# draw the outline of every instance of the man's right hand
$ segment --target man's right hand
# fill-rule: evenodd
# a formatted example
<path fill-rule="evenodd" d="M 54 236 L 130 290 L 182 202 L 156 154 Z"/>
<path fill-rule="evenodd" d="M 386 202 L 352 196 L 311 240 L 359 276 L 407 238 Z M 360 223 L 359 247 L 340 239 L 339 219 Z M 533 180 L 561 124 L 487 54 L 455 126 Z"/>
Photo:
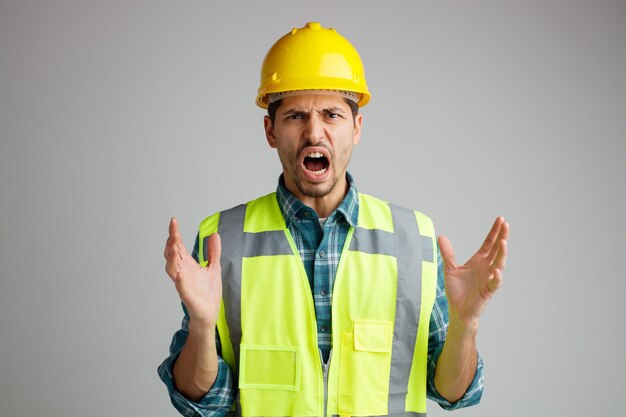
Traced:
<path fill-rule="evenodd" d="M 208 238 L 208 263 L 206 267 L 201 267 L 186 250 L 180 235 L 176 218 L 172 218 L 169 227 L 169 237 L 166 243 L 164 254 L 166 261 L 166 271 L 174 283 L 181 299 L 186 307 L 190 317 L 190 326 L 207 329 L 214 329 L 217 320 L 222 292 L 221 269 L 220 263 L 221 249 L 221 242 L 220 237 L 216 232 Z"/>

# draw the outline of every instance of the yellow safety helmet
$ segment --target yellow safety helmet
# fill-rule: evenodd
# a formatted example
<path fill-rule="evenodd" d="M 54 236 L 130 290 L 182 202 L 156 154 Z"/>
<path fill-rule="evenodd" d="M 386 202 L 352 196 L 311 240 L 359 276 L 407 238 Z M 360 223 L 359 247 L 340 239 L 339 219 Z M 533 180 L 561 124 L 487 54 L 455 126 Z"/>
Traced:
<path fill-rule="evenodd" d="M 370 99 L 370 94 L 367 87 L 362 62 L 356 50 L 350 42 L 331 28 L 323 28 L 318 22 L 309 22 L 302 28 L 295 28 L 277 41 L 269 50 L 262 64 L 259 88 L 256 103 L 259 107 L 266 109 L 269 104 L 269 95 L 273 93 L 280 93 L 301 90 L 333 90 L 356 93 L 359 107 L 366 105 Z"/>

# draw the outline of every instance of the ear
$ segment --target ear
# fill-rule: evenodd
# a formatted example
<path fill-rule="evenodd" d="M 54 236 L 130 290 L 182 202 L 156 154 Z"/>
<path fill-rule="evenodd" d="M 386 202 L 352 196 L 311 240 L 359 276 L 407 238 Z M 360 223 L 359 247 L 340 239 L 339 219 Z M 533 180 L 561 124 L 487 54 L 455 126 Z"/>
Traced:
<path fill-rule="evenodd" d="M 362 121 L 362 116 L 360 113 L 355 116 L 354 123 L 354 128 L 353 145 L 357 145 L 359 143 L 361 135 Z"/>
<path fill-rule="evenodd" d="M 270 118 L 266 115 L 264 118 L 264 128 L 266 136 L 266 139 L 270 147 L 275 148 L 277 147 L 274 133 L 274 129 Z"/>

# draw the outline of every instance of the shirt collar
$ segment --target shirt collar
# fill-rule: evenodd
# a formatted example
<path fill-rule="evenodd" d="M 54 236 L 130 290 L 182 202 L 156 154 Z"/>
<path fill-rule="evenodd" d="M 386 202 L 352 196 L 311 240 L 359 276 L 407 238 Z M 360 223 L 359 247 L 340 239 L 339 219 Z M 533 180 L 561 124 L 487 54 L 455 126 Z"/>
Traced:
<path fill-rule="evenodd" d="M 317 221 L 318 217 L 314 210 L 303 203 L 286 188 L 283 175 L 281 174 L 278 181 L 277 192 L 276 192 L 278 203 L 288 228 L 290 227 L 292 223 L 298 219 L 314 219 Z M 348 192 L 338 207 L 327 219 L 327 221 L 334 219 L 336 221 L 343 217 L 351 227 L 357 227 L 359 207 L 359 198 L 357 190 L 352 177 L 349 173 L 346 173 L 346 178 L 349 185 Z"/>

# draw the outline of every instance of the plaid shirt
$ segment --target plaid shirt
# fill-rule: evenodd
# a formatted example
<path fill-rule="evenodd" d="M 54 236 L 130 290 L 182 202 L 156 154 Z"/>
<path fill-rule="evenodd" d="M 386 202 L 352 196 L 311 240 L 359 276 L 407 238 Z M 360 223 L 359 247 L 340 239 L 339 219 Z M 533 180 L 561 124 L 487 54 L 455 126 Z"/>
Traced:
<path fill-rule="evenodd" d="M 286 223 L 298 249 L 311 285 L 316 313 L 319 348 L 325 361 L 328 359 L 332 344 L 331 312 L 332 289 L 341 252 L 350 227 L 356 227 L 359 207 L 358 196 L 352 177 L 347 173 L 347 178 L 350 185 L 348 192 L 339 206 L 329 217 L 322 222 L 313 209 L 305 205 L 286 189 L 281 175 L 277 189 L 277 199 Z M 181 414 L 187 416 L 222 417 L 229 411 L 234 400 L 236 392 L 229 367 L 218 355 L 218 375 L 211 389 L 199 402 L 192 402 L 180 394 L 174 387 L 172 368 L 185 342 L 188 333 L 189 317 L 183 305 L 184 315 L 181 329 L 174 335 L 170 348 L 170 355 L 158 368 L 159 375 L 167 387 L 172 403 Z M 479 356 L 476 373 L 464 396 L 458 401 L 451 404 L 436 391 L 434 384 L 435 367 L 443 346 L 447 332 L 448 320 L 448 305 L 444 289 L 443 263 L 439 251 L 437 255 L 438 269 L 437 292 L 430 320 L 428 351 L 427 397 L 439 403 L 441 407 L 450 410 L 474 405 L 480 401 L 484 385 L 482 360 Z M 198 242 L 197 236 L 192 256 L 197 260 Z M 218 353 L 222 350 L 216 333 Z"/>

